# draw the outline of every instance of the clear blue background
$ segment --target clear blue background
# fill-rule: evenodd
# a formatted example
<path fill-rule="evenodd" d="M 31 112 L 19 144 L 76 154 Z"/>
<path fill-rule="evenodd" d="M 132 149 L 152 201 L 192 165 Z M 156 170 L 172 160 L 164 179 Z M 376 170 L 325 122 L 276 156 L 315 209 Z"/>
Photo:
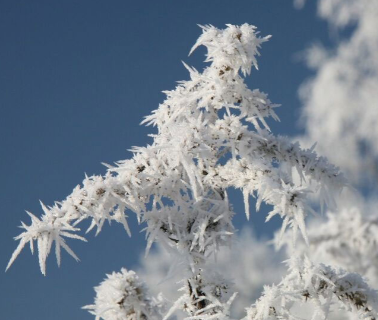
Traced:
<path fill-rule="evenodd" d="M 251 88 L 258 88 L 268 93 L 272 101 L 283 105 L 278 111 L 282 123 L 272 125 L 274 133 L 293 135 L 298 133 L 299 103 L 296 92 L 300 83 L 310 75 L 308 70 L 294 58 L 297 54 L 313 41 L 327 42 L 328 34 L 327 24 L 317 18 L 314 3 L 310 3 L 301 11 L 294 10 L 292 0 L 242 0 L 224 1 L 220 0 L 184 1 L 175 0 L 125 1 L 70 0 L 60 1 L 0 0 L 0 100 L 1 188 L 0 192 L 1 230 L 1 245 L 0 264 L 4 269 L 16 245 L 12 238 L 20 233 L 20 220 L 30 223 L 24 209 L 40 215 L 39 199 L 48 204 L 64 199 L 83 178 L 85 174 L 102 174 L 106 171 L 101 162 L 111 163 L 129 157 L 128 148 L 147 144 L 152 141 L 146 136 L 154 129 L 139 126 L 140 121 L 164 100 L 163 90 L 174 89 L 176 81 L 189 78 L 180 60 L 202 70 L 205 50 L 201 49 L 188 58 L 188 52 L 201 32 L 196 24 L 212 24 L 221 28 L 227 23 L 241 24 L 246 22 L 257 26 L 263 35 L 272 34 L 273 38 L 263 45 L 259 61 L 260 71 L 254 71 L 248 82 Z M 37 258 L 26 249 L 7 273 L 0 273 L 0 318 L 9 320 L 94 319 L 81 306 L 92 303 L 94 296 L 93 288 L 111 271 L 135 266 L 145 246 L 144 235 L 140 233 L 134 215 L 129 216 L 134 237 L 128 238 L 120 225 L 106 226 L 100 236 L 88 235 L 89 244 L 74 240 L 68 242 L 82 260 L 79 264 L 63 252 L 62 267 L 58 269 L 53 256 L 49 257 L 46 278 L 40 274 Z M 240 195 L 234 198 L 237 213 L 236 224 L 239 229 L 247 223 L 254 228 L 259 237 L 270 234 L 280 221 L 264 224 L 264 212 L 252 214 L 250 223 L 246 221 Z"/>

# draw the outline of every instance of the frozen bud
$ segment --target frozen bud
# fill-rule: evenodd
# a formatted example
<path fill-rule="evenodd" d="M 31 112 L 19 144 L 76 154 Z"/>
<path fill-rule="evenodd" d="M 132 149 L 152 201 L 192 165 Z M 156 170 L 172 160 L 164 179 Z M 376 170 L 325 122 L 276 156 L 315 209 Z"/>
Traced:
<path fill-rule="evenodd" d="M 152 320 L 161 318 L 161 313 L 163 305 L 163 300 L 161 296 L 156 299 L 152 299 L 148 297 L 144 283 L 139 278 L 134 271 L 122 268 L 120 272 L 115 272 L 107 275 L 107 277 L 99 286 L 95 287 L 96 295 L 94 304 L 83 307 L 96 316 L 96 320 L 102 319 L 107 320 Z"/>

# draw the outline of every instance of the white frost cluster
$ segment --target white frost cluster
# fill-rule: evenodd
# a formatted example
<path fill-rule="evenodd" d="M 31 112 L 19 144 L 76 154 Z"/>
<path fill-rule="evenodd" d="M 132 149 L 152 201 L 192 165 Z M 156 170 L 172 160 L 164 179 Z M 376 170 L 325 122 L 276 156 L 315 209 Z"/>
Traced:
<path fill-rule="evenodd" d="M 40 203 L 45 214 L 40 219 L 27 211 L 27 213 L 30 217 L 32 222 L 30 226 L 27 226 L 23 221 L 21 226 L 25 231 L 16 237 L 15 240 L 20 240 L 20 242 L 13 254 L 6 268 L 6 270 L 10 267 L 16 258 L 27 243 L 31 244 L 30 247 L 32 254 L 34 251 L 34 240 L 37 240 L 37 246 L 39 254 L 39 263 L 42 274 L 46 275 L 46 259 L 51 250 L 53 241 L 55 241 L 55 252 L 58 266 L 62 260 L 60 254 L 62 246 L 75 260 L 79 261 L 79 259 L 69 246 L 66 243 L 63 237 L 71 238 L 86 241 L 86 239 L 72 232 L 78 231 L 79 229 L 72 226 L 64 220 L 60 220 L 56 221 L 44 204 Z"/>
<path fill-rule="evenodd" d="M 226 66 L 232 66 L 234 74 L 236 75 L 240 69 L 244 76 L 248 74 L 249 75 L 252 67 L 258 68 L 257 60 L 255 56 L 260 54 L 258 50 L 263 42 L 265 42 L 272 36 L 259 37 L 255 26 L 245 24 L 238 26 L 228 24 L 226 30 L 220 30 L 210 25 L 208 26 L 201 26 L 204 31 L 202 35 L 198 39 L 196 43 L 191 50 L 190 54 L 201 45 L 206 46 L 207 50 L 208 50 L 206 62 L 212 62 L 214 67 L 220 69 Z"/>
<path fill-rule="evenodd" d="M 96 320 L 104 319 L 105 320 L 156 320 L 161 319 L 162 315 L 160 313 L 164 306 L 164 301 L 161 296 L 156 299 L 152 299 L 148 297 L 144 284 L 133 271 L 122 268 L 120 272 L 108 274 L 107 277 L 99 286 L 95 287 L 96 295 L 94 304 L 83 307 L 96 316 Z"/>

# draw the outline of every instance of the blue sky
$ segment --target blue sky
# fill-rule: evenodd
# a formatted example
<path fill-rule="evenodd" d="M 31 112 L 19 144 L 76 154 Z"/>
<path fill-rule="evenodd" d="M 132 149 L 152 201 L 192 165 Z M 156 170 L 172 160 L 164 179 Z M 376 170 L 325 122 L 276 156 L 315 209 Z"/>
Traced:
<path fill-rule="evenodd" d="M 275 133 L 293 135 L 299 133 L 298 123 L 300 106 L 297 96 L 298 86 L 312 74 L 295 58 L 307 45 L 317 41 L 328 43 L 328 29 L 327 24 L 316 17 L 315 3 L 310 3 L 301 11 L 295 10 L 291 1 L 273 0 L 139 1 L 100 1 L 94 0 L 70 1 L 35 1 L 1 0 L 0 5 L 0 100 L 1 118 L 0 131 L 2 181 L 0 209 L 2 215 L 0 264 L 4 269 L 16 245 L 12 238 L 20 232 L 20 220 L 29 221 L 24 209 L 40 215 L 39 199 L 48 204 L 65 198 L 85 175 L 105 173 L 101 162 L 109 163 L 130 157 L 129 147 L 150 144 L 147 134 L 153 132 L 153 128 L 139 126 L 140 121 L 164 100 L 163 90 L 173 89 L 176 81 L 189 78 L 181 60 L 201 70 L 205 51 L 201 49 L 188 58 L 188 53 L 201 31 L 196 24 L 212 24 L 220 28 L 227 23 L 237 24 L 248 23 L 256 25 L 263 35 L 273 34 L 272 39 L 263 45 L 259 62 L 260 71 L 253 71 L 248 82 L 251 88 L 258 88 L 268 93 L 273 102 L 283 104 L 277 112 L 282 123 L 271 125 Z M 48 260 L 46 278 L 39 272 L 37 257 L 25 250 L 8 272 L 1 274 L 0 318 L 12 320 L 37 319 L 91 319 L 95 318 L 79 308 L 94 301 L 93 287 L 103 279 L 105 274 L 123 267 L 131 268 L 136 265 L 145 245 L 134 216 L 129 214 L 133 237 L 129 238 L 119 225 L 106 226 L 100 236 L 88 235 L 89 243 L 68 242 L 81 259 L 79 264 L 64 253 L 61 269 L 57 267 L 53 257 Z M 269 235 L 279 221 L 264 226 L 264 213 L 252 214 L 249 224 L 259 236 Z M 245 223 L 240 194 L 233 197 L 237 213 L 236 224 L 239 229 Z"/>

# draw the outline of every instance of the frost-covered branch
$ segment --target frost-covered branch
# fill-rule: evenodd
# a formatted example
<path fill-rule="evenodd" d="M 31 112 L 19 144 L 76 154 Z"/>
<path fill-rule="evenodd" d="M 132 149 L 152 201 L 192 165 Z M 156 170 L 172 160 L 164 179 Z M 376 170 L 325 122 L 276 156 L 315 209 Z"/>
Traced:
<path fill-rule="evenodd" d="M 375 320 L 378 315 L 378 304 L 377 291 L 370 288 L 358 273 L 348 273 L 342 270 L 337 270 L 323 264 L 317 265 L 313 265 L 307 258 L 303 259 L 290 259 L 289 269 L 289 273 L 278 286 L 265 287 L 263 295 L 252 307 L 247 310 L 247 320 L 301 319 L 296 317 L 292 309 L 295 303 L 311 301 L 315 306 L 315 310 L 312 319 L 319 315 L 323 320 L 327 318 L 330 312 L 331 306 L 335 303 L 349 311 L 355 312 L 360 319 L 364 319 Z"/>
<path fill-rule="evenodd" d="M 225 279 L 206 266 L 206 260 L 218 251 L 219 247 L 230 244 L 234 228 L 232 222 L 234 213 L 228 199 L 227 188 L 242 188 L 247 215 L 249 215 L 249 195 L 257 196 L 257 211 L 262 201 L 273 207 L 266 220 L 277 214 L 283 218 L 282 233 L 291 225 L 295 234 L 299 229 L 306 240 L 305 216 L 312 210 L 308 204 L 308 193 L 320 192 L 323 202 L 332 207 L 333 199 L 345 185 L 346 181 L 336 168 L 311 150 L 304 150 L 284 138 L 272 136 L 267 121 L 269 117 L 279 120 L 273 109 L 278 106 L 270 101 L 265 93 L 248 89 L 244 82 L 244 77 L 251 72 L 252 67 L 257 68 L 256 56 L 260 47 L 269 37 L 260 37 L 254 26 L 245 24 L 241 26 L 228 25 L 223 31 L 212 26 L 202 26 L 203 32 L 192 50 L 203 44 L 208 50 L 206 61 L 211 64 L 201 72 L 187 66 L 190 76 L 189 80 L 180 82 L 174 90 L 166 92 L 167 99 L 143 122 L 157 126 L 157 134 L 152 135 L 153 143 L 146 147 L 134 147 L 132 159 L 117 162 L 114 166 L 108 166 L 108 172 L 103 176 L 88 177 L 65 200 L 47 208 L 43 207 L 45 214 L 40 220 L 32 215 L 32 226 L 23 225 L 26 231 L 19 236 L 20 244 L 11 258 L 10 265 L 27 242 L 38 241 L 41 271 L 45 274 L 45 264 L 52 242 L 56 241 L 57 257 L 60 262 L 60 245 L 76 257 L 63 240 L 61 236 L 84 239 L 72 233 L 78 231 L 76 226 L 85 219 L 91 219 L 89 230 L 95 227 L 99 233 L 105 221 L 116 221 L 122 223 L 129 234 L 126 211 L 134 211 L 140 223 L 144 223 L 147 237 L 147 252 L 156 240 L 167 249 L 176 251 L 181 257 L 181 263 L 188 275 L 183 281 L 183 293 L 165 317 L 166 319 L 177 307 L 185 310 L 191 319 L 228 319 L 230 306 L 236 296 Z M 98 287 L 95 305 L 89 307 L 98 319 L 138 319 L 151 317 L 147 301 L 138 293 L 139 281 L 133 273 L 123 270 L 110 276 Z M 292 170 L 298 171 L 299 179 L 293 179 Z"/>
<path fill-rule="evenodd" d="M 184 293 L 174 304 L 165 316 L 164 320 L 168 319 L 177 309 L 186 311 L 185 312 L 190 316 L 185 319 L 229 319 L 231 305 L 237 294 L 232 292 L 231 284 L 219 274 L 211 270 L 200 270 L 198 274 L 186 280 L 183 287 L 178 291 L 183 291 Z"/>
<path fill-rule="evenodd" d="M 99 176 L 87 177 L 83 182 L 83 186 L 77 186 L 71 195 L 61 202 L 56 202 L 54 206 L 48 207 L 41 203 L 44 214 L 40 219 L 30 213 L 28 213 L 33 223 L 29 226 L 22 222 L 22 228 L 26 230 L 14 239 L 20 240 L 19 245 L 13 255 L 7 267 L 8 269 L 27 242 L 30 242 L 31 250 L 33 253 L 33 241 L 37 241 L 40 266 L 42 273 L 45 274 L 45 267 L 47 255 L 49 254 L 52 244 L 55 240 L 56 253 L 58 264 L 60 264 L 60 245 L 72 256 L 77 260 L 78 259 L 71 249 L 67 246 L 61 236 L 87 241 L 84 238 L 74 233 L 81 230 L 75 226 L 84 219 L 91 218 L 92 221 L 88 231 L 97 225 L 97 232 L 99 232 L 106 220 L 110 221 L 114 220 L 123 224 L 128 233 L 130 233 L 124 214 L 125 209 L 133 206 L 132 197 L 127 197 L 128 201 L 125 200 L 126 190 L 121 184 L 109 174 L 104 177 Z"/>
<path fill-rule="evenodd" d="M 311 221 L 308 227 L 308 232 L 309 246 L 305 246 L 298 243 L 294 248 L 290 238 L 285 236 L 283 240 L 289 255 L 295 252 L 306 253 L 313 261 L 320 262 L 325 262 L 334 266 L 338 266 L 349 271 L 357 272 L 365 276 L 371 285 L 377 286 L 378 280 L 378 220 L 376 216 L 375 202 L 372 209 L 367 204 L 361 208 L 351 206 L 347 206 L 337 212 L 327 212 L 326 219 Z"/>
<path fill-rule="evenodd" d="M 273 283 L 278 283 L 286 272 L 286 267 L 280 262 L 285 259 L 283 254 L 275 252 L 273 247 L 263 241 L 259 240 L 251 233 L 251 229 L 245 226 L 239 236 L 232 239 L 232 245 L 229 247 L 222 247 L 217 254 L 216 259 L 207 259 L 204 270 L 215 270 L 225 278 L 224 282 L 227 283 L 228 290 L 227 299 L 233 291 L 238 293 L 231 306 L 230 319 L 241 319 L 245 314 L 245 307 L 260 296 L 264 285 L 269 285 Z M 158 244 L 157 249 L 153 251 L 146 257 L 141 257 L 140 262 L 140 266 L 136 272 L 144 279 L 152 295 L 158 295 L 161 291 L 168 300 L 175 301 L 177 298 L 177 290 L 188 282 L 183 279 L 191 278 L 191 273 L 182 267 L 181 258 L 170 249 L 170 253 Z M 173 316 L 180 320 L 189 315 L 178 308 Z M 189 289 L 185 286 L 184 293 Z"/>

